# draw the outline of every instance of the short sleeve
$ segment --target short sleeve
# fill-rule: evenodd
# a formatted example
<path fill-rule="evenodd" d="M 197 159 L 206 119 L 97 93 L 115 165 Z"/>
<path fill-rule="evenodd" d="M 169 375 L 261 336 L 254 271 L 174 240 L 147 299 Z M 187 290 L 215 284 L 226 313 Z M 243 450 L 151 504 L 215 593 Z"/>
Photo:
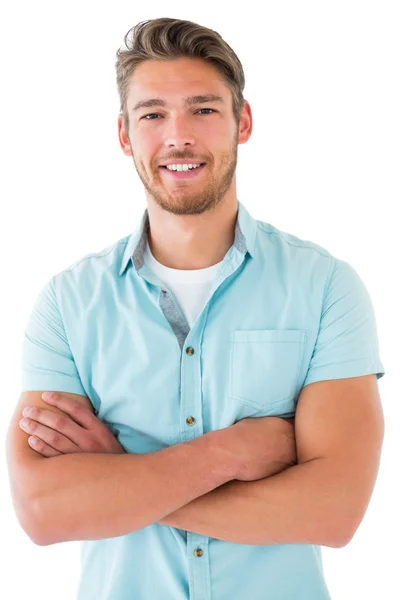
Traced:
<path fill-rule="evenodd" d="M 361 376 L 375 373 L 378 379 L 384 375 L 385 371 L 379 355 L 379 344 L 374 309 L 368 292 L 365 285 L 356 271 L 349 263 L 335 258 L 326 287 L 318 334 L 307 374 L 303 386 L 318 381 Z"/>
<path fill-rule="evenodd" d="M 83 387 L 71 352 L 57 301 L 55 286 L 55 276 L 45 284 L 35 302 L 24 332 L 21 360 L 22 364 L 22 391 L 63 391 L 87 396 Z"/>

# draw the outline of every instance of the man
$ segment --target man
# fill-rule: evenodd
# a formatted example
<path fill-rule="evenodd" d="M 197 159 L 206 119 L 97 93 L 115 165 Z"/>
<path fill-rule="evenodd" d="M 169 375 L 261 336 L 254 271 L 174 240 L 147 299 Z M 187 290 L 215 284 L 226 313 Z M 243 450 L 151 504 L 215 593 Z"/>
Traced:
<path fill-rule="evenodd" d="M 8 432 L 8 462 L 15 509 L 22 526 L 34 542 L 41 545 L 83 539 L 79 599 L 182 599 L 322 600 L 330 597 L 323 575 L 320 545 L 340 548 L 350 541 L 365 514 L 376 480 L 385 426 L 376 379 L 383 377 L 373 308 L 367 290 L 354 269 L 321 247 L 253 219 L 236 196 L 237 147 L 252 136 L 252 115 L 249 103 L 243 99 L 244 77 L 239 58 L 217 33 L 191 22 L 164 18 L 138 24 L 125 51 L 117 53 L 117 81 L 122 105 L 117 130 L 124 155 L 131 156 L 145 189 L 147 206 L 136 232 L 99 253 L 89 255 L 50 279 L 40 294 L 27 325 L 23 349 L 22 395 Z M 34 407 L 27 422 L 20 421 L 28 406 Z M 50 398 L 41 395 L 46 391 L 61 392 Z"/>

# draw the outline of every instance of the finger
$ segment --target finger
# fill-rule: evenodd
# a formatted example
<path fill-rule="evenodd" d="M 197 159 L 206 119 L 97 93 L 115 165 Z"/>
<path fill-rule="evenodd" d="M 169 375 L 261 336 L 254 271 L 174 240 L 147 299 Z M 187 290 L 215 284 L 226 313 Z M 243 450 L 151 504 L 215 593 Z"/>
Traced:
<path fill-rule="evenodd" d="M 48 396 L 49 392 L 42 393 L 42 398 L 45 402 L 58 408 L 62 411 L 71 416 L 76 423 L 87 429 L 92 429 L 98 419 L 88 408 L 78 401 L 59 392 L 53 392 Z"/>
<path fill-rule="evenodd" d="M 66 414 L 33 406 L 34 407 L 25 407 L 22 413 L 24 417 L 29 417 L 33 423 L 36 422 L 45 426 L 51 431 L 61 434 L 73 444 L 66 447 L 64 440 L 62 448 L 57 448 L 64 452 L 73 452 L 77 451 L 94 452 L 99 452 L 103 449 L 102 440 L 104 437 L 104 429 L 108 432 L 106 426 L 99 420 L 95 418 L 95 426 L 90 429 L 82 427 Z M 79 450 L 75 449 L 76 444 Z"/>
<path fill-rule="evenodd" d="M 38 438 L 34 436 L 29 436 L 28 442 L 31 448 L 37 452 L 45 457 L 51 457 L 63 454 L 56 450 Z"/>
<path fill-rule="evenodd" d="M 40 408 L 36 406 L 25 407 L 21 414 L 25 417 L 29 417 L 28 421 L 40 423 L 56 433 L 60 433 L 66 438 L 70 440 L 72 444 L 76 444 L 79 448 L 84 449 L 86 448 L 88 442 L 87 438 L 88 434 L 87 430 L 83 428 L 74 421 L 67 415 L 50 410 Z M 71 446 L 70 451 L 74 447 Z"/>
<path fill-rule="evenodd" d="M 26 419 L 26 418 L 20 421 L 20 426 L 26 433 L 33 434 L 48 445 L 62 453 L 81 452 L 80 448 L 72 441 L 57 431 L 31 419 Z"/>

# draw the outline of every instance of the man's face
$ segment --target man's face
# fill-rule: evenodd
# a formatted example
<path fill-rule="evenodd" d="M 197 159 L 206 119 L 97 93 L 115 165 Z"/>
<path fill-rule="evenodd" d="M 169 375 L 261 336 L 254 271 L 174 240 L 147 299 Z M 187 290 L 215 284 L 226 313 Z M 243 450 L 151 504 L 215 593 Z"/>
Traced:
<path fill-rule="evenodd" d="M 225 196 L 232 184 L 237 162 L 238 128 L 233 115 L 231 91 L 214 67 L 199 59 L 181 58 L 168 61 L 147 61 L 139 65 L 133 75 L 128 95 L 127 106 L 129 118 L 129 145 L 137 172 L 147 192 L 162 209 L 178 215 L 200 214 L 216 206 Z M 199 168 L 186 172 L 169 171 L 164 165 L 171 162 L 177 164 L 184 162 L 193 164 L 206 163 Z M 198 98 L 195 103 L 186 104 L 184 99 L 200 95 L 220 97 L 221 101 L 213 102 Z M 166 102 L 164 106 L 157 105 L 136 107 L 137 103 L 159 98 Z"/>

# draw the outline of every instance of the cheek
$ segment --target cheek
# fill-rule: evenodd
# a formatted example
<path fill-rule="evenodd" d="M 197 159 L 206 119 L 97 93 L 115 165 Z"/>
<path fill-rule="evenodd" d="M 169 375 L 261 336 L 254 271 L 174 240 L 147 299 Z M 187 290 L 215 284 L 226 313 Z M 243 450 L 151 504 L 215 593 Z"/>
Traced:
<path fill-rule="evenodd" d="M 147 171 L 156 171 L 159 163 L 162 152 L 160 149 L 160 145 L 154 144 L 150 140 L 146 140 L 146 143 L 141 143 L 140 148 L 138 155 L 143 168 Z"/>
<path fill-rule="evenodd" d="M 147 164 L 150 159 L 154 156 L 155 141 L 148 135 L 144 135 L 140 128 L 132 129 L 130 138 L 131 140 L 131 147 L 134 155 L 137 162 L 139 162 Z"/>
<path fill-rule="evenodd" d="M 233 140 L 233 136 L 229 135 L 231 133 L 226 131 L 226 128 L 222 129 L 214 128 L 209 128 L 208 132 L 203 132 L 204 147 L 217 157 L 217 156 L 222 154 L 226 154 L 232 146 Z"/>
<path fill-rule="evenodd" d="M 148 150 L 147 150 L 141 146 L 135 145 L 133 152 L 133 156 L 136 167 L 141 171 L 149 172 L 150 171 L 154 171 L 155 168 L 154 165 L 157 162 L 151 157 L 155 156 Z"/>

